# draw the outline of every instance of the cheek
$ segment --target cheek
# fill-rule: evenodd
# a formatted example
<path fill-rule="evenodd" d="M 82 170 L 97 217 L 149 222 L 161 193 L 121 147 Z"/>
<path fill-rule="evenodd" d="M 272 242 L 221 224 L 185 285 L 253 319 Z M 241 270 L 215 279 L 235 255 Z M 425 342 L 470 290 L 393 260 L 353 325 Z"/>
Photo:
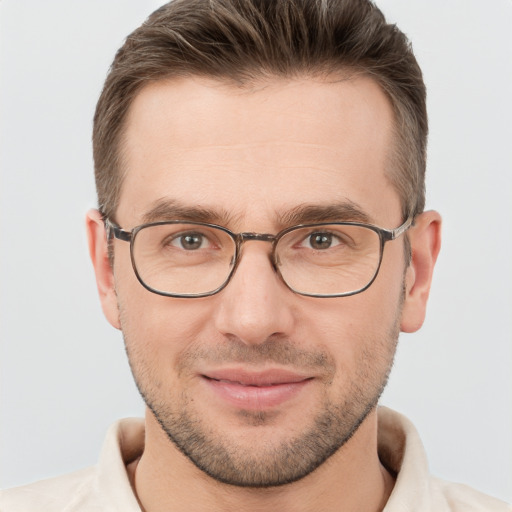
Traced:
<path fill-rule="evenodd" d="M 118 293 L 122 329 L 130 343 L 141 345 L 154 352 L 174 352 L 178 351 L 196 339 L 203 329 L 202 316 L 197 309 L 179 299 L 159 296 L 150 292 L 142 288 L 135 293 Z"/>
<path fill-rule="evenodd" d="M 183 300 L 162 296 L 151 292 L 144 288 L 138 280 L 132 267 L 128 250 L 124 252 L 118 251 L 115 258 L 115 285 L 123 331 L 132 343 L 148 345 L 155 347 L 160 344 L 169 345 L 175 340 L 180 340 L 183 336 L 193 332 L 194 326 L 194 316 L 190 306 Z"/>
<path fill-rule="evenodd" d="M 139 285 L 140 290 L 135 293 L 125 293 L 119 292 L 119 304 L 121 325 L 130 366 L 136 382 L 143 396 L 152 397 L 156 393 L 163 392 L 166 397 L 170 398 L 169 392 L 187 384 L 179 374 L 176 369 L 182 356 L 199 336 L 201 331 L 200 323 L 187 305 L 177 303 L 171 304 L 175 299 L 158 296 L 147 291 Z M 185 381 L 191 376 L 186 376 Z"/>
<path fill-rule="evenodd" d="M 335 299 L 316 299 L 320 302 L 303 310 L 308 313 L 303 315 L 303 330 L 309 332 L 310 343 L 321 343 L 329 353 L 333 355 L 337 362 L 338 370 L 350 367 L 357 367 L 357 362 L 362 358 L 378 352 L 387 355 L 394 350 L 399 327 L 403 288 L 403 279 L 400 271 L 391 278 L 391 273 L 382 272 L 369 289 L 357 295 Z"/>
<path fill-rule="evenodd" d="M 138 281 L 131 266 L 119 265 L 116 271 L 116 290 L 122 330 L 132 366 L 137 366 L 139 370 L 144 366 L 145 370 L 167 379 L 172 378 L 173 371 L 182 354 L 199 339 L 205 339 L 205 334 L 210 329 L 208 320 L 211 316 L 211 308 L 205 299 L 181 299 L 161 296 L 148 291 Z M 206 336 L 209 340 L 212 336 Z M 167 378 L 162 376 L 168 374 Z"/>

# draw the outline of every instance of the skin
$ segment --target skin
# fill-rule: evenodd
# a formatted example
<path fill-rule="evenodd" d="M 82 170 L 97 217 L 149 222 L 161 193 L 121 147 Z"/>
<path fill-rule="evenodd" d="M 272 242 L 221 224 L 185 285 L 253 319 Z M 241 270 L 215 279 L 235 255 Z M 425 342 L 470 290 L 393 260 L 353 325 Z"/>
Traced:
<path fill-rule="evenodd" d="M 247 242 L 240 265 L 228 286 L 215 296 L 198 299 L 167 298 L 150 293 L 137 282 L 129 259 L 129 243 L 115 240 L 113 269 L 108 260 L 103 224 L 98 212 L 90 211 L 87 222 L 91 254 L 104 313 L 111 324 L 123 332 L 134 377 L 147 402 L 145 450 L 139 462 L 130 468 L 138 498 L 144 510 L 280 510 L 285 511 L 382 510 L 393 487 L 393 478 L 380 463 L 377 451 L 377 417 L 375 405 L 391 367 L 399 330 L 413 332 L 423 323 L 433 268 L 440 246 L 440 216 L 433 211 L 421 214 L 409 232 L 413 258 L 406 268 L 403 237 L 386 245 L 379 275 L 368 291 L 350 297 L 322 299 L 294 295 L 279 279 L 269 262 L 269 243 Z M 179 201 L 185 208 L 200 205 L 210 211 L 210 220 L 237 232 L 276 233 L 287 226 L 286 215 L 302 206 L 353 205 L 374 224 L 391 230 L 403 223 L 399 197 L 385 175 L 392 141 L 393 114 L 387 97 L 371 79 L 360 77 L 334 82 L 310 79 L 268 81 L 243 89 L 204 79 L 161 81 L 146 87 L 135 99 L 127 121 L 125 162 L 126 172 L 115 221 L 127 231 L 149 219 L 166 219 L 173 213 L 160 206 Z M 185 420 L 206 438 L 216 452 L 227 452 L 236 466 L 226 479 L 261 469 L 260 479 L 275 465 L 274 454 L 312 433 L 319 436 L 317 422 L 330 410 L 338 421 L 330 440 L 345 436 L 345 443 L 324 462 L 298 476 L 288 476 L 293 483 L 254 488 L 225 484 L 200 469 L 172 443 L 161 425 L 173 432 Z M 238 371 L 287 370 L 307 377 L 307 383 L 292 397 L 277 405 L 234 406 L 213 390 L 203 375 L 227 368 Z M 297 466 L 300 457 L 292 464 L 282 464 L 281 473 Z"/>

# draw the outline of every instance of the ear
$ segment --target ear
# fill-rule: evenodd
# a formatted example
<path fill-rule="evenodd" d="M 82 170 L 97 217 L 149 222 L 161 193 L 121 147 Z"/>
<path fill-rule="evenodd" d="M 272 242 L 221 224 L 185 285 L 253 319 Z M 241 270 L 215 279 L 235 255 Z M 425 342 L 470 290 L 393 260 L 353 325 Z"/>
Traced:
<path fill-rule="evenodd" d="M 441 217 L 436 211 L 428 211 L 417 216 L 413 226 L 408 232 L 411 250 L 411 260 L 406 272 L 405 285 L 405 299 L 402 312 L 401 327 L 402 332 L 415 332 L 422 326 L 425 317 L 426 307 L 433 275 L 433 271 L 441 245 Z"/>
<path fill-rule="evenodd" d="M 98 210 L 91 210 L 87 213 L 86 220 L 86 227 L 88 239 L 89 251 L 96 277 L 96 281 L 103 312 L 110 324 L 116 328 L 120 329 L 119 313 L 115 288 L 114 276 L 112 267 L 108 257 L 108 245 L 105 227 L 103 219 Z"/>

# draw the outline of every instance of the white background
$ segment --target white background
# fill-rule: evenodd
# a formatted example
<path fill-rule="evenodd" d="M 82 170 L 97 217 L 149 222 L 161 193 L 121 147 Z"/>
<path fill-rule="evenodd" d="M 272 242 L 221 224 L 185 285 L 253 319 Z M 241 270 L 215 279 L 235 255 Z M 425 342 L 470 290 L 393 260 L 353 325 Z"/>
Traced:
<path fill-rule="evenodd" d="M 143 409 L 125 361 L 121 336 L 103 319 L 87 254 L 83 218 L 87 209 L 95 205 L 90 137 L 94 106 L 109 65 L 124 37 L 161 3 L 155 0 L 4 0 L 0 2 L 1 30 L 1 161 L 0 291 L 1 339 L 1 388 L 0 485 L 10 486 L 80 468 L 95 463 L 107 425 L 119 417 L 142 414 Z M 428 86 L 431 129 L 428 171 L 428 207 L 438 209 L 444 216 L 444 243 L 435 278 L 427 321 L 419 334 L 403 336 L 391 382 L 382 402 L 407 414 L 416 424 L 426 445 L 432 471 L 443 478 L 462 481 L 508 501 L 512 500 L 512 167 L 511 160 L 512 132 L 512 2 L 508 0 L 379 0 L 377 5 L 410 36 Z"/>

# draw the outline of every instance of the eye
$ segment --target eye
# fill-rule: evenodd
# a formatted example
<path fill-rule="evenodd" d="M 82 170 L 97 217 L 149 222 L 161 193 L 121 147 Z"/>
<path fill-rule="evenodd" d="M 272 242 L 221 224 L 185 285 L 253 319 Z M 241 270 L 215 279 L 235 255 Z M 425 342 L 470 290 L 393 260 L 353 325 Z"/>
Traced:
<path fill-rule="evenodd" d="M 307 238 L 303 241 L 301 245 L 305 247 L 311 248 L 315 250 L 325 250 L 331 248 L 340 244 L 341 242 L 339 238 L 331 233 L 327 232 L 316 232 L 307 236 Z"/>
<path fill-rule="evenodd" d="M 207 237 L 203 234 L 196 232 L 191 232 L 187 233 L 183 233 L 176 236 L 169 241 L 169 245 L 188 251 L 194 251 L 199 249 L 203 249 L 207 248 L 211 245 Z"/>

